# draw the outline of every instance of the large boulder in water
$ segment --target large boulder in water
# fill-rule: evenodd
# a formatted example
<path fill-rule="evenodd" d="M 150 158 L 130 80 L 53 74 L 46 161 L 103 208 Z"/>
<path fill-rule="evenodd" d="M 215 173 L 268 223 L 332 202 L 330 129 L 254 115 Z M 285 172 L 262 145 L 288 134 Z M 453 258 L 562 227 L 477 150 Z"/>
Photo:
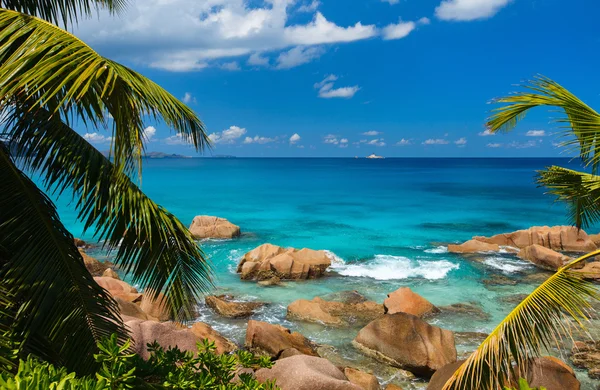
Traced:
<path fill-rule="evenodd" d="M 344 370 L 345 375 L 351 383 L 358 385 L 361 389 L 366 390 L 380 390 L 381 388 L 377 378 L 372 374 L 350 367 L 346 367 Z"/>
<path fill-rule="evenodd" d="M 468 253 L 489 252 L 493 251 L 496 252 L 500 250 L 499 245 L 494 243 L 488 243 L 477 240 L 470 240 L 462 244 L 458 245 L 451 244 L 447 246 L 450 253 Z"/>
<path fill-rule="evenodd" d="M 292 302 L 287 309 L 287 314 L 289 318 L 311 322 L 321 323 L 327 325 L 340 326 L 344 325 L 365 324 L 385 314 L 383 306 L 373 301 L 368 301 L 348 302 L 328 301 L 316 296 L 313 300 L 306 300 L 302 299 Z"/>
<path fill-rule="evenodd" d="M 255 310 L 265 305 L 263 302 L 239 302 L 234 300 L 234 297 L 226 295 L 222 295 L 218 296 L 205 296 L 205 304 L 222 316 L 230 318 L 242 318 L 251 316 Z"/>
<path fill-rule="evenodd" d="M 311 356 L 301 355 L 297 355 L 278 360 L 271 369 L 264 368 L 256 371 L 256 378 L 261 382 L 272 381 L 276 381 L 276 385 L 282 390 L 363 390 L 361 387 L 350 382 L 346 377 L 343 372 L 326 359 Z"/>
<path fill-rule="evenodd" d="M 536 244 L 521 249 L 518 253 L 518 257 L 524 260 L 528 260 L 538 267 L 547 270 L 556 271 L 567 263 L 572 259 L 569 257 L 546 247 Z"/>
<path fill-rule="evenodd" d="M 429 377 L 438 369 L 457 360 L 457 354 L 453 332 L 430 325 L 417 317 L 406 313 L 397 313 L 384 316 L 371 322 L 359 332 L 353 342 L 354 346 L 366 354 L 393 366 L 401 368 L 423 377 Z"/>
<path fill-rule="evenodd" d="M 231 223 L 226 219 L 213 216 L 209 216 L 201 215 L 194 218 L 189 228 L 190 232 L 194 238 L 199 239 L 211 238 L 220 239 L 229 239 L 240 236 L 241 232 L 240 227 Z"/>
<path fill-rule="evenodd" d="M 403 287 L 387 295 L 389 296 L 384 301 L 384 305 L 386 314 L 393 314 L 402 312 L 414 315 L 420 317 L 439 312 L 440 310 L 423 297 L 415 293 L 408 287 Z"/>
<path fill-rule="evenodd" d="M 521 248 L 521 249 L 532 245 L 540 245 L 544 247 L 558 251 L 575 252 L 589 252 L 597 249 L 597 246 L 591 238 L 584 231 L 573 226 L 555 226 L 551 227 L 545 226 L 540 227 L 532 227 L 525 230 L 521 230 L 510 233 L 499 234 L 491 237 L 483 237 L 477 236 L 472 239 L 491 244 Z"/>
<path fill-rule="evenodd" d="M 316 349 L 316 345 L 301 334 L 296 332 L 292 332 L 283 326 L 270 324 L 265 322 L 250 320 L 248 324 L 245 341 L 245 346 L 250 350 L 256 353 L 268 355 L 277 359 L 285 350 L 294 349 L 303 354 L 307 355 L 318 356 Z"/>
<path fill-rule="evenodd" d="M 573 272 L 577 272 L 581 273 L 582 277 L 587 280 L 592 280 L 596 281 L 600 280 L 600 261 L 595 261 L 587 264 L 582 268 L 580 269 L 573 270 Z"/>
<path fill-rule="evenodd" d="M 331 264 L 331 259 L 327 253 L 321 250 L 285 248 L 269 244 L 264 244 L 245 254 L 238 265 L 237 272 L 241 274 L 241 278 L 245 280 L 253 279 L 258 280 L 266 280 L 276 277 L 289 280 L 308 279 L 316 278 L 322 276 Z"/>

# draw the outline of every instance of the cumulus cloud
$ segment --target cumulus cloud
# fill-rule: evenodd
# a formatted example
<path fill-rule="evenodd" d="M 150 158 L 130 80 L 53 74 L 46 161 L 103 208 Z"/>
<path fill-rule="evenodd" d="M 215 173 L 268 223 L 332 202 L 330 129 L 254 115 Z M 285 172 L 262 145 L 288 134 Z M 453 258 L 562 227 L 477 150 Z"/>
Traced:
<path fill-rule="evenodd" d="M 486 146 L 489 148 L 499 148 L 503 145 L 500 143 L 488 143 Z"/>
<path fill-rule="evenodd" d="M 295 144 L 301 140 L 301 136 L 299 134 L 295 133 L 289 138 L 289 143 L 291 144 Z"/>
<path fill-rule="evenodd" d="M 481 136 L 494 136 L 495 134 L 491 132 L 490 128 L 483 131 L 484 132 L 479 132 L 478 135 Z"/>
<path fill-rule="evenodd" d="M 168 145 L 187 145 L 190 143 L 185 140 L 184 140 L 182 135 L 180 134 L 176 134 L 174 135 L 163 139 L 163 142 Z"/>
<path fill-rule="evenodd" d="M 507 148 L 514 148 L 521 149 L 526 148 L 537 147 L 541 141 L 541 139 L 537 142 L 533 140 L 525 142 L 520 142 L 514 141 L 506 145 Z"/>
<path fill-rule="evenodd" d="M 241 70 L 241 68 L 237 61 L 230 61 L 232 62 L 227 62 L 220 65 L 221 69 L 227 70 L 230 71 L 237 71 Z"/>
<path fill-rule="evenodd" d="M 329 134 L 324 137 L 324 141 L 323 142 L 327 144 L 332 144 L 336 145 L 339 144 L 339 140 L 338 140 L 337 136 L 336 136 L 332 134 Z"/>
<path fill-rule="evenodd" d="M 248 65 L 257 66 L 268 66 L 270 61 L 268 57 L 265 57 L 261 55 L 263 54 L 256 52 L 258 53 L 253 53 L 248 59 L 247 61 Z"/>
<path fill-rule="evenodd" d="M 95 133 L 87 133 L 83 135 L 84 139 L 85 139 L 89 142 L 95 144 L 101 144 L 108 143 L 112 142 L 113 138 L 105 136 L 99 133 L 93 132 Z"/>
<path fill-rule="evenodd" d="M 467 143 L 467 139 L 464 137 L 463 137 L 453 142 L 458 146 L 461 147 L 464 147 Z"/>
<path fill-rule="evenodd" d="M 275 138 L 271 138 L 259 136 L 257 135 L 258 136 L 250 137 L 245 137 L 244 141 L 242 142 L 245 144 L 250 144 L 254 143 L 259 144 L 264 144 L 274 142 L 277 140 Z"/>
<path fill-rule="evenodd" d="M 378 147 L 382 147 L 386 145 L 383 138 L 379 138 L 381 139 L 374 139 L 367 142 L 367 145 L 378 146 Z"/>
<path fill-rule="evenodd" d="M 492 17 L 513 0 L 443 0 L 439 6 L 435 10 L 435 14 L 438 19 L 450 21 L 471 21 L 481 19 L 486 19 Z"/>
<path fill-rule="evenodd" d="M 247 132 L 245 128 L 241 128 L 237 126 L 230 126 L 230 128 L 224 130 L 218 133 L 213 133 L 209 135 L 210 140 L 215 144 L 235 144 L 236 140 L 243 136 Z"/>
<path fill-rule="evenodd" d="M 546 134 L 545 130 L 530 130 L 524 135 L 531 137 L 541 137 L 546 136 Z"/>
<path fill-rule="evenodd" d="M 399 3 L 400 0 L 380 0 L 383 2 L 389 3 L 390 5 L 394 5 Z"/>
<path fill-rule="evenodd" d="M 445 145 L 449 143 L 449 141 L 445 139 L 428 139 L 423 142 L 424 145 Z"/>
<path fill-rule="evenodd" d="M 156 133 L 156 128 L 152 126 L 147 126 L 143 131 L 143 138 L 148 142 L 152 140 Z"/>
<path fill-rule="evenodd" d="M 356 86 L 334 88 L 334 82 L 339 78 L 334 75 L 330 75 L 326 77 L 322 81 L 315 84 L 314 87 L 319 90 L 318 95 L 321 98 L 352 98 L 360 89 L 360 87 Z"/>
<path fill-rule="evenodd" d="M 405 37 L 409 35 L 412 31 L 416 29 L 418 25 L 425 25 L 430 24 L 430 20 L 427 18 L 421 18 L 416 22 L 410 21 L 406 22 L 400 21 L 396 24 L 391 24 L 383 28 L 382 33 L 384 40 L 391 40 L 400 39 Z"/>
<path fill-rule="evenodd" d="M 376 131 L 372 130 L 374 131 L 368 131 L 360 134 L 367 136 L 376 136 L 380 134 L 384 134 L 382 132 Z"/>
<path fill-rule="evenodd" d="M 297 46 L 287 51 L 283 52 L 278 56 L 276 69 L 287 69 L 299 66 L 300 65 L 311 62 L 311 61 L 320 57 L 324 53 L 324 49 L 320 47 Z"/>
<path fill-rule="evenodd" d="M 186 91 L 182 99 L 183 103 L 188 104 L 195 103 L 197 102 L 195 97 L 190 93 Z"/>
<path fill-rule="evenodd" d="M 310 2 L 300 5 L 297 9 L 298 12 L 304 12 L 308 13 L 316 11 L 320 5 L 320 1 L 316 0 L 312 0 L 314 1 Z"/>
<path fill-rule="evenodd" d="M 411 141 L 407 139 L 402 138 L 402 139 L 395 144 L 398 146 L 406 146 L 411 145 Z"/>

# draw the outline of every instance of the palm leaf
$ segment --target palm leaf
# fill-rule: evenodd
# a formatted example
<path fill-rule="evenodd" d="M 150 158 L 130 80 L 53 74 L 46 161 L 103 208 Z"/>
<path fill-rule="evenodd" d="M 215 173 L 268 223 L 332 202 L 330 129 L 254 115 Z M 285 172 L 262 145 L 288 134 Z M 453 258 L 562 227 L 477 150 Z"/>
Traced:
<path fill-rule="evenodd" d="M 531 108 L 544 106 L 556 107 L 565 113 L 565 117 L 557 118 L 556 122 L 561 123 L 564 130 L 562 134 L 565 139 L 562 145 L 573 150 L 577 149 L 585 164 L 592 167 L 593 172 L 596 173 L 600 164 L 600 115 L 570 92 L 559 84 L 543 76 L 540 76 L 524 85 L 525 91 L 494 100 L 498 103 L 505 103 L 505 105 L 493 110 L 493 114 L 489 119 L 487 125 L 492 132 L 512 130 Z"/>
<path fill-rule="evenodd" d="M 25 352 L 33 351 L 39 354 L 45 352 L 54 353 L 62 359 L 61 363 L 82 372 L 89 372 L 94 364 L 92 356 L 100 339 L 114 333 L 125 335 L 115 301 L 101 288 L 96 284 L 87 270 L 70 234 L 61 223 L 52 202 L 37 187 L 32 181 L 19 170 L 11 159 L 6 148 L 2 146 L 0 150 L 0 244 L 8 256 L 0 271 L 0 279 L 10 295 L 12 305 L 16 307 L 14 321 L 11 325 L 11 331 L 21 343 L 20 347 Z M 38 340 L 45 340 L 50 348 L 46 349 L 40 347 Z"/>
<path fill-rule="evenodd" d="M 443 390 L 496 390 L 510 384 L 513 372 L 513 365 L 520 369 L 525 369 L 527 360 L 541 355 L 542 351 L 558 345 L 558 341 L 564 337 L 569 337 L 573 326 L 584 328 L 586 322 L 590 319 L 591 299 L 598 300 L 600 296 L 594 284 L 584 280 L 582 274 L 570 271 L 574 266 L 600 254 L 600 249 L 572 261 L 560 269 L 523 300 L 494 330 L 478 348 L 469 357 L 446 383 Z"/>
<path fill-rule="evenodd" d="M 111 148 L 115 165 L 130 171 L 135 168 L 139 169 L 144 147 L 144 120 L 161 120 L 199 150 L 210 144 L 201 121 L 187 106 L 150 80 L 124 66 L 100 56 L 88 46 L 71 34 L 41 19 L 13 11 L 0 9 L 0 101 L 6 104 L 16 100 L 37 102 L 31 107 L 42 106 L 53 115 L 58 115 L 66 122 L 76 121 L 88 127 L 112 128 L 113 144 Z"/>
<path fill-rule="evenodd" d="M 80 218 L 85 224 L 85 229 L 92 229 L 98 240 L 104 243 L 106 248 L 117 253 L 113 261 L 123 271 L 131 274 L 134 283 L 139 284 L 148 290 L 154 298 L 160 291 L 165 293 L 168 306 L 176 319 L 183 321 L 191 318 L 193 306 L 198 302 L 201 294 L 212 289 L 212 275 L 208 262 L 187 228 L 174 216 L 148 198 L 127 176 L 81 136 L 58 118 L 43 109 L 34 110 L 20 103 L 13 105 L 8 117 L 8 132 L 4 135 L 12 140 L 15 151 L 22 160 L 23 167 L 32 173 L 41 174 L 46 189 L 59 194 L 68 189 L 72 191 Z"/>
<path fill-rule="evenodd" d="M 66 26 L 70 22 L 76 22 L 80 15 L 87 16 L 91 16 L 94 7 L 107 9 L 112 12 L 120 12 L 125 6 L 127 0 L 0 0 L 0 7 L 35 16 L 57 24 L 62 23 Z"/>

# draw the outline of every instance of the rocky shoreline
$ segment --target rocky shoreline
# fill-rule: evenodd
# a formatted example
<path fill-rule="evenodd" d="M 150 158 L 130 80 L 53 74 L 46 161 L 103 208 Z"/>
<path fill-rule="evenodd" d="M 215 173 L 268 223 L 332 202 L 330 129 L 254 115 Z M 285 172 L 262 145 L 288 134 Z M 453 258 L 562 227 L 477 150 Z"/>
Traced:
<path fill-rule="evenodd" d="M 382 303 L 369 300 L 358 291 L 348 291 L 333 299 L 316 296 L 311 299 L 299 299 L 286 306 L 286 317 L 289 321 L 311 323 L 324 328 L 346 329 L 354 335 L 351 345 L 359 353 L 378 361 L 396 372 L 385 384 L 367 367 L 361 367 L 336 355 L 334 348 L 311 341 L 303 335 L 280 325 L 252 319 L 253 313 L 270 302 L 247 302 L 230 295 L 206 296 L 206 308 L 222 318 L 248 318 L 244 345 L 240 346 L 218 333 L 207 323 L 197 322 L 191 327 L 175 323 L 157 302 L 148 299 L 134 288 L 121 280 L 111 266 L 97 261 L 86 254 L 83 245 L 79 245 L 86 264 L 96 281 L 117 300 L 121 313 L 142 356 L 144 352 L 140 346 L 153 339 L 165 346 L 176 345 L 185 350 L 195 350 L 195 343 L 205 338 L 215 342 L 219 352 L 229 352 L 241 348 L 268 355 L 276 362 L 274 368 L 258 370 L 254 375 L 261 380 L 276 379 L 281 389 L 377 389 L 398 390 L 403 383 L 394 381 L 393 377 L 415 378 L 416 383 L 427 383 L 427 389 L 439 389 L 460 362 L 456 344 L 464 336 L 435 325 L 436 319 L 445 316 L 467 316 L 471 318 L 488 318 L 489 314 L 477 303 L 463 302 L 439 307 L 405 286 L 390 292 Z M 477 255 L 483 253 L 504 253 L 529 262 L 540 270 L 542 276 L 563 266 L 577 254 L 597 249 L 600 237 L 568 226 L 539 227 L 488 237 L 476 237 L 461 244 L 448 244 L 448 252 L 463 257 L 465 261 L 477 261 Z M 333 259 L 325 250 L 285 248 L 264 243 L 242 256 L 236 270 L 241 280 L 271 286 L 328 277 Z M 529 377 L 531 387 L 545 386 L 548 390 L 567 388 L 578 389 L 580 385 L 572 369 L 563 362 L 551 357 L 544 357 L 530 363 L 532 367 L 544 374 Z M 589 370 L 590 377 L 599 378 L 600 359 L 597 345 L 583 340 L 574 344 L 571 364 Z M 578 271 L 587 279 L 600 281 L 600 261 L 591 261 Z M 227 220 L 207 218 L 212 222 L 230 224 Z M 221 228 L 211 228 L 204 231 L 223 232 Z M 298 382 L 298 375 L 307 380 Z M 486 334 L 477 334 L 481 340 Z"/>

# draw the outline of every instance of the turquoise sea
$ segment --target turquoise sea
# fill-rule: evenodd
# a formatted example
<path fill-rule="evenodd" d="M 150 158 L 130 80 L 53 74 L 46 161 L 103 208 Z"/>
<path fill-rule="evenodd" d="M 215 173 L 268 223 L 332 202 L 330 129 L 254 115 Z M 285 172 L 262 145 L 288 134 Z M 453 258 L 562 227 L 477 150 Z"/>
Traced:
<path fill-rule="evenodd" d="M 461 315 L 434 317 L 428 321 L 439 326 L 461 332 L 489 332 L 516 305 L 509 297 L 531 291 L 539 282 L 537 269 L 509 254 L 480 254 L 469 258 L 447 253 L 444 244 L 465 241 L 475 235 L 491 235 L 539 225 L 568 224 L 566 208 L 535 186 L 534 171 L 552 165 L 580 168 L 578 163 L 565 159 L 297 159 L 193 158 L 166 160 L 145 160 L 142 187 L 149 196 L 175 214 L 187 225 L 195 215 L 214 215 L 226 218 L 243 228 L 242 238 L 228 241 L 206 241 L 201 244 L 214 267 L 218 292 L 231 294 L 240 298 L 271 302 L 254 318 L 283 324 L 320 343 L 331 345 L 346 359 L 360 361 L 373 369 L 385 381 L 394 380 L 408 388 L 422 388 L 424 383 L 404 379 L 401 374 L 384 370 L 355 353 L 349 343 L 358 330 L 335 329 L 289 321 L 285 318 L 287 305 L 296 299 L 322 296 L 346 290 L 355 290 L 380 303 L 387 294 L 402 286 L 408 286 L 438 306 L 469 302 L 479 304 L 487 316 Z M 320 280 L 287 283 L 282 287 L 262 288 L 251 282 L 241 282 L 235 272 L 235 265 L 244 253 L 263 243 L 328 250 L 337 259 L 329 276 Z M 226 335 L 243 343 L 246 320 L 224 320 L 213 315 L 208 309 L 200 307 L 200 320 L 207 322 Z M 58 201 L 61 218 L 75 236 L 81 236 L 81 226 L 64 198 Z M 477 344 L 476 337 L 466 336 L 458 342 L 459 355 L 473 349 Z M 505 276 L 518 283 L 514 285 L 486 285 L 484 280 L 495 276 Z M 104 254 L 97 252 L 96 257 L 107 258 Z"/>

